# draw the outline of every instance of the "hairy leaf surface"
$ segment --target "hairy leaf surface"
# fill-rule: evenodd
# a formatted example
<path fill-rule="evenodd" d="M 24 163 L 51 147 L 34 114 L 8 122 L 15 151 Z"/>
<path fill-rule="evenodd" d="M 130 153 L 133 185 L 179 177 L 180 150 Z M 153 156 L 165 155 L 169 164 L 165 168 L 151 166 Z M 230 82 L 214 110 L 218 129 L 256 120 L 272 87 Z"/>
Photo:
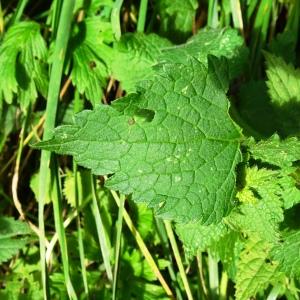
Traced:
<path fill-rule="evenodd" d="M 236 283 L 236 300 L 246 300 L 250 298 L 255 296 L 258 292 L 267 288 L 269 284 L 280 281 L 280 277 L 283 275 L 278 272 L 278 263 L 274 262 L 269 259 L 270 245 L 266 242 L 256 238 L 252 238 L 254 239 L 249 240 L 245 248 L 242 252 L 238 264 L 238 271 Z"/>
<path fill-rule="evenodd" d="M 220 221 L 232 209 L 232 201 L 235 191 L 235 167 L 241 159 L 239 147 L 240 132 L 229 116 L 228 111 L 229 103 L 216 75 L 196 59 L 191 59 L 185 64 L 164 64 L 157 69 L 154 78 L 140 86 L 140 94 L 132 94 L 115 102 L 112 106 L 99 106 L 93 111 L 84 111 L 76 116 L 75 124 L 56 128 L 54 140 L 39 143 L 37 147 L 65 154 L 72 154 L 77 163 L 91 169 L 94 174 L 114 174 L 107 182 L 108 187 L 126 194 L 133 193 L 133 200 L 146 203 L 155 209 L 162 217 L 174 219 L 180 222 L 197 221 L 208 224 Z"/>

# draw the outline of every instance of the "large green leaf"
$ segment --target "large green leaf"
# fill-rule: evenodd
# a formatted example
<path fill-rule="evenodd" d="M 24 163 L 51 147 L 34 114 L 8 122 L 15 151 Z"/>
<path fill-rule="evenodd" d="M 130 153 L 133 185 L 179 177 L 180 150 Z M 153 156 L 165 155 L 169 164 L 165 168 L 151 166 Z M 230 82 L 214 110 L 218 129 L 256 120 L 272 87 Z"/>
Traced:
<path fill-rule="evenodd" d="M 78 164 L 91 169 L 94 174 L 114 174 L 107 182 L 107 186 L 126 194 L 133 193 L 133 200 L 146 203 L 155 208 L 157 213 L 166 218 L 170 218 L 181 222 L 198 221 L 209 224 L 220 221 L 232 209 L 232 201 L 235 191 L 235 167 L 241 159 L 239 147 L 240 132 L 228 114 L 229 103 L 217 75 L 196 59 L 191 59 L 185 64 L 165 64 L 156 69 L 156 73 L 152 81 L 148 81 L 141 86 L 139 94 L 132 94 L 127 97 L 114 102 L 112 106 L 99 106 L 93 111 L 84 111 L 76 116 L 74 125 L 60 127 L 55 130 L 54 139 L 37 144 L 37 147 L 54 151 L 63 154 L 71 154 Z"/>

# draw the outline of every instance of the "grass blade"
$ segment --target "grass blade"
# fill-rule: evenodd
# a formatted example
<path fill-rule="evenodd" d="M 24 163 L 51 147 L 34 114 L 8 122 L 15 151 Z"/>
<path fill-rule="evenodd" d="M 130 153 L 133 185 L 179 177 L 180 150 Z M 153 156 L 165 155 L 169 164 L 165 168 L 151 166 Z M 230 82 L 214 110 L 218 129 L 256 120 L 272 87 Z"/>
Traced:
<path fill-rule="evenodd" d="M 77 300 L 77 297 L 71 281 L 70 272 L 69 274 L 70 267 L 68 255 L 67 241 L 66 238 L 64 227 L 62 216 L 62 212 L 61 203 L 62 203 L 61 186 L 58 171 L 58 167 L 57 163 L 56 158 L 53 158 L 53 162 L 51 170 L 52 172 L 52 178 L 54 178 L 53 183 L 55 192 L 53 196 L 53 204 L 54 214 L 55 228 L 57 233 L 61 251 L 62 262 L 65 281 L 69 298 L 73 300 Z"/>
<path fill-rule="evenodd" d="M 116 0 L 113 7 L 111 14 L 111 22 L 112 30 L 117 41 L 118 40 L 119 40 L 121 36 L 121 31 L 120 16 L 120 12 L 123 2 L 123 0 Z"/>
<path fill-rule="evenodd" d="M 121 240 L 122 229 L 123 221 L 123 213 L 124 209 L 125 197 L 123 194 L 120 198 L 120 203 L 118 215 L 117 226 L 117 232 L 115 248 L 115 263 L 113 281 L 113 294 L 112 299 L 115 300 L 116 298 L 117 284 L 118 274 L 119 260 L 120 256 Z"/>
<path fill-rule="evenodd" d="M 175 235 L 174 235 L 170 221 L 164 221 L 167 233 L 175 258 L 184 286 L 187 295 L 187 299 L 189 300 L 193 300 L 193 297 L 189 284 L 184 268 L 179 251 L 176 241 Z"/>
<path fill-rule="evenodd" d="M 146 19 L 147 12 L 148 0 L 141 0 L 140 3 L 138 18 L 137 31 L 138 32 L 144 32 Z"/>
<path fill-rule="evenodd" d="M 144 242 L 141 236 L 135 227 L 129 215 L 125 209 L 124 208 L 123 216 L 126 223 L 129 229 L 133 235 L 139 247 L 150 267 L 153 272 L 156 276 L 159 281 L 166 292 L 167 295 L 173 299 L 174 299 L 174 296 L 166 281 L 165 280 L 156 264 L 152 256 Z M 116 202 L 119 207 L 121 203 L 118 195 L 115 191 L 111 190 L 111 193 Z"/>
<path fill-rule="evenodd" d="M 108 247 L 105 234 L 102 220 L 98 204 L 96 191 L 95 184 L 94 176 L 91 173 L 91 178 L 92 198 L 91 209 L 94 216 L 95 221 L 96 225 L 99 242 L 104 264 L 106 270 L 107 276 L 110 282 L 113 282 L 112 267 L 111 269 L 110 260 L 110 254 L 109 247 Z"/>
<path fill-rule="evenodd" d="M 64 2 L 62 9 L 58 28 L 57 37 L 55 44 L 53 56 L 53 62 L 51 70 L 49 86 L 46 109 L 46 116 L 44 128 L 43 140 L 47 140 L 52 137 L 56 116 L 58 99 L 62 75 L 66 51 L 70 32 L 71 24 L 75 2 L 74 0 Z M 46 252 L 45 243 L 44 207 L 47 188 L 44 182 L 47 182 L 48 170 L 51 155 L 49 151 L 42 151 L 41 158 L 39 176 L 39 208 L 38 215 L 40 234 L 40 247 L 41 267 L 43 291 L 44 299 L 49 299 L 49 291 L 47 281 L 47 273 L 45 256 Z"/>

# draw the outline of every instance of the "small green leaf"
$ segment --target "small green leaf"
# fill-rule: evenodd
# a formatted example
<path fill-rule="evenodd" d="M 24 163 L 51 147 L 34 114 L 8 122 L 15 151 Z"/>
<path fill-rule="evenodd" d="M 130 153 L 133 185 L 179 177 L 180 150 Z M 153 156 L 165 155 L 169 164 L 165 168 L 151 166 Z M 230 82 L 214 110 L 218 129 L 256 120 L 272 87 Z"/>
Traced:
<path fill-rule="evenodd" d="M 279 267 L 280 271 L 285 272 L 286 275 L 290 277 L 296 277 L 298 280 L 300 277 L 300 255 L 299 251 L 300 247 L 300 231 L 293 230 L 283 233 L 282 241 L 277 243 L 272 250 L 272 255 L 275 260 L 279 261 Z"/>
<path fill-rule="evenodd" d="M 18 252 L 22 248 L 29 242 L 28 235 L 32 234 L 32 232 L 27 224 L 23 222 L 15 220 L 10 217 L 0 217 L 0 264 L 8 260 Z"/>
<path fill-rule="evenodd" d="M 237 194 L 237 196 L 242 203 L 238 208 L 229 215 L 227 219 L 230 224 L 234 225 L 238 230 L 251 236 L 255 235 L 263 240 L 271 242 L 278 240 L 279 236 L 279 225 L 283 220 L 283 202 L 280 197 L 281 188 L 278 181 L 279 172 L 265 169 L 259 169 L 256 167 L 246 169 L 246 185 L 244 189 Z"/>
<path fill-rule="evenodd" d="M 269 53 L 265 53 L 265 56 L 267 64 L 267 75 L 268 79 L 267 84 L 271 98 L 273 103 L 280 105 L 283 105 L 290 102 L 300 102 L 300 69 L 295 69 L 291 64 L 287 64 L 281 57 L 277 57 Z"/>
<path fill-rule="evenodd" d="M 269 259 L 269 254 L 271 247 L 267 242 L 256 238 L 252 238 L 252 239 L 248 241 L 245 248 L 242 252 L 240 256 L 240 261 L 238 262 L 236 280 L 236 300 L 247 300 L 250 298 L 255 296 L 258 292 L 265 290 L 270 284 L 275 284 L 282 279 L 282 274 L 278 270 L 278 262 L 273 261 Z"/>
<path fill-rule="evenodd" d="M 165 36 L 177 42 L 181 42 L 185 40 L 190 35 L 192 31 L 197 8 L 198 8 L 198 0 L 188 0 L 184 1 L 178 0 L 160 0 L 154 2 L 156 10 L 160 20 L 160 33 Z"/>
<path fill-rule="evenodd" d="M 6 102 L 11 103 L 15 94 L 17 95 L 22 108 L 26 108 L 31 102 L 34 102 L 37 97 L 39 91 L 45 98 L 48 86 L 47 71 L 45 63 L 47 52 L 46 45 L 40 33 L 40 28 L 39 24 L 34 22 L 24 21 L 16 24 L 9 28 L 0 47 L 0 77 L 6 79 L 0 81 L 0 93 Z"/>
<path fill-rule="evenodd" d="M 285 139 L 281 139 L 276 134 L 269 138 L 270 139 L 260 141 L 257 143 L 252 139 L 249 140 L 247 144 L 249 147 L 249 151 L 254 159 L 274 165 L 283 168 L 292 166 L 293 163 L 300 160 L 300 151 L 299 142 L 298 138 L 294 137 L 289 138 Z"/>
<path fill-rule="evenodd" d="M 71 78 L 72 82 L 77 88 L 80 93 L 85 95 L 87 99 L 91 101 L 93 105 L 101 103 L 103 92 L 102 91 L 106 84 L 106 79 L 108 76 L 108 72 L 105 58 L 111 54 L 111 50 L 105 43 L 112 42 L 112 35 L 110 25 L 97 17 L 92 18 L 87 18 L 82 22 L 79 23 L 70 41 L 72 54 L 72 64 Z"/>

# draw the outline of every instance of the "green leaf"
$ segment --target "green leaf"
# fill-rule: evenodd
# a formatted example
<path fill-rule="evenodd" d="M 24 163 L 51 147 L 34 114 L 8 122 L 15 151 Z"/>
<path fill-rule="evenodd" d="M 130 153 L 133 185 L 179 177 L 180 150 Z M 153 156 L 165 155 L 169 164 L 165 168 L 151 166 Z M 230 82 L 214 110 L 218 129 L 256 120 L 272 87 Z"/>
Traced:
<path fill-rule="evenodd" d="M 166 218 L 173 219 L 179 222 L 199 221 L 208 224 L 220 221 L 232 209 L 232 201 L 235 191 L 235 167 L 241 159 L 239 147 L 240 131 L 228 115 L 228 100 L 214 73 L 210 72 L 207 67 L 195 59 L 191 59 L 185 64 L 164 64 L 157 69 L 153 80 L 145 83 L 140 88 L 141 92 L 114 102 L 112 106 L 99 106 L 93 111 L 84 111 L 76 116 L 74 125 L 56 128 L 54 140 L 39 143 L 37 147 L 54 151 L 58 153 L 72 155 L 78 164 L 91 169 L 94 174 L 114 174 L 106 183 L 107 187 L 120 191 L 125 194 L 133 193 L 133 200 L 146 203 L 156 209 L 156 213 Z"/>
<path fill-rule="evenodd" d="M 280 271 L 285 272 L 286 275 L 290 277 L 296 277 L 298 280 L 300 277 L 300 255 L 299 251 L 300 247 L 300 231 L 294 231 L 290 231 L 283 233 L 282 240 L 276 244 L 272 250 L 272 255 L 275 260 L 279 261 L 279 267 Z"/>
<path fill-rule="evenodd" d="M 35 195 L 35 199 L 39 199 L 39 173 L 36 173 L 32 175 L 30 179 L 30 188 L 34 194 Z M 51 183 L 50 170 L 49 172 L 49 176 L 47 176 L 47 184 L 46 182 L 47 188 L 47 192 L 45 196 L 45 203 L 47 204 L 51 203 L 53 195 L 55 195 L 55 190 L 53 186 Z"/>
<path fill-rule="evenodd" d="M 279 223 L 283 221 L 283 202 L 281 201 L 280 194 L 281 188 L 277 181 L 278 172 L 266 169 L 259 169 L 256 167 L 246 169 L 246 187 L 238 193 L 238 197 L 242 203 L 239 207 L 228 216 L 228 222 L 235 226 L 238 230 L 251 236 L 255 235 L 263 240 L 271 242 L 276 241 L 279 237 Z"/>
<path fill-rule="evenodd" d="M 188 0 L 184 1 L 176 0 L 159 0 L 155 1 L 156 9 L 158 15 L 160 20 L 160 34 L 165 36 L 175 41 L 175 42 L 182 41 L 191 35 L 198 5 L 198 0 Z"/>
<path fill-rule="evenodd" d="M 78 202 L 79 206 L 83 204 L 91 195 L 92 191 L 91 192 L 90 176 L 90 172 L 87 170 L 78 170 L 77 173 Z M 67 201 L 72 207 L 76 207 L 75 198 L 75 180 L 74 173 L 70 171 L 66 171 L 66 177 L 64 183 L 63 192 L 67 200 Z"/>
<path fill-rule="evenodd" d="M 300 69 L 295 69 L 291 64 L 287 64 L 281 57 L 277 57 L 271 54 L 265 53 L 265 55 L 267 66 L 267 71 L 266 71 L 268 79 L 267 84 L 269 91 L 270 96 L 274 104 L 283 105 L 290 102 L 300 102 Z"/>
<path fill-rule="evenodd" d="M 209 250 L 213 257 L 217 258 L 217 259 L 221 260 L 223 268 L 227 273 L 230 279 L 231 279 L 235 282 L 236 281 L 237 265 L 239 259 L 242 251 L 244 247 L 244 242 L 241 238 L 240 233 L 231 230 L 227 230 L 227 233 L 218 239 L 213 241 L 211 245 Z"/>
<path fill-rule="evenodd" d="M 262 140 L 256 143 L 254 139 L 250 139 L 247 144 L 249 151 L 254 159 L 274 165 L 283 168 L 292 166 L 293 163 L 300 160 L 300 151 L 299 142 L 298 138 L 294 137 L 289 138 L 285 139 L 281 139 L 276 134 L 266 140 Z"/>
<path fill-rule="evenodd" d="M 28 237 L 32 232 L 27 224 L 23 222 L 15 220 L 10 217 L 0 217 L 0 264 L 8 260 L 18 252 L 22 248 L 27 244 L 29 240 Z"/>
<path fill-rule="evenodd" d="M 208 225 L 208 226 L 197 223 L 179 224 L 176 225 L 176 232 L 183 243 L 185 248 L 190 252 L 196 255 L 198 250 L 202 251 L 206 251 L 213 243 L 218 241 L 229 231 L 224 223 L 220 222 L 221 223 Z"/>
<path fill-rule="evenodd" d="M 283 59 L 267 53 L 265 54 L 267 65 L 267 69 L 266 71 L 268 79 L 267 84 L 272 103 L 276 111 L 276 116 L 279 126 L 275 129 L 283 136 L 299 135 L 300 129 L 300 125 L 299 121 L 300 117 L 300 69 L 296 69 L 290 64 L 285 63 Z"/>
<path fill-rule="evenodd" d="M 6 102 L 11 103 L 15 94 L 18 95 L 18 100 L 24 110 L 31 102 L 34 102 L 37 97 L 39 91 L 45 98 L 47 91 L 48 80 L 47 77 L 47 70 L 45 66 L 47 51 L 45 43 L 40 33 L 40 25 L 34 22 L 24 21 L 16 24 L 9 28 L 0 47 L 0 63 L 1 67 L 0 72 L 0 77 L 6 79 L 0 81 L 0 93 Z"/>
<path fill-rule="evenodd" d="M 282 279 L 282 275 L 278 270 L 278 263 L 269 259 L 269 254 L 271 246 L 266 242 L 257 238 L 253 238 L 248 241 L 245 248 L 242 252 L 240 256 L 240 260 L 237 267 L 238 272 L 236 278 L 236 300 L 246 300 L 250 298 L 255 296 L 258 292 L 265 290 L 270 284 L 275 284 Z"/>
<path fill-rule="evenodd" d="M 239 36 L 237 31 L 233 29 L 205 29 L 199 31 L 199 32 L 182 45 L 171 47 L 163 51 L 160 61 L 169 62 L 177 62 L 184 63 L 188 56 L 193 56 L 203 63 L 208 64 L 208 55 L 212 55 L 219 58 L 224 57 L 228 60 L 229 78 L 231 79 L 237 76 L 243 69 L 247 59 L 247 50 L 245 47 L 243 38 Z"/>
<path fill-rule="evenodd" d="M 75 85 L 80 93 L 85 95 L 87 99 L 91 101 L 94 105 L 97 103 L 101 103 L 101 100 L 103 93 L 102 89 L 106 86 L 106 79 L 108 76 L 108 72 L 105 58 L 110 55 L 111 50 L 105 43 L 112 42 L 112 34 L 110 24 L 101 20 L 101 19 L 97 17 L 87 18 L 78 24 L 74 31 L 73 36 L 70 42 L 72 51 L 72 64 L 71 78 L 73 85 Z"/>
<path fill-rule="evenodd" d="M 116 79 L 121 82 L 122 88 L 128 92 L 136 91 L 136 85 L 139 81 L 149 79 L 154 74 L 152 67 L 153 65 L 157 64 L 162 49 L 171 45 L 171 43 L 166 39 L 162 38 L 155 34 L 146 35 L 141 33 L 131 34 L 133 33 L 129 33 L 122 35 L 120 41 L 114 44 L 114 55 L 111 64 L 112 76 Z"/>

